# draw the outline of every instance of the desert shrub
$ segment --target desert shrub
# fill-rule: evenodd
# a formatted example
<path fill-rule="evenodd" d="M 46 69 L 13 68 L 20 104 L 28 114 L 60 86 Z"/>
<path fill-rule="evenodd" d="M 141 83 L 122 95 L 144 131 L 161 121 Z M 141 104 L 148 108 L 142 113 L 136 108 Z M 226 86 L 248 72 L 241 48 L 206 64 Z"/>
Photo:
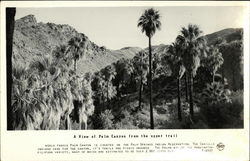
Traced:
<path fill-rule="evenodd" d="M 140 110 L 136 112 L 133 111 L 133 109 L 129 108 L 122 110 L 119 115 L 120 118 L 117 122 L 116 120 L 115 127 L 117 129 L 149 129 L 150 127 L 150 112 L 149 107 L 148 105 L 143 103 L 142 106 L 143 108 Z M 165 121 L 165 115 L 158 114 L 156 109 L 153 110 L 154 118 L 154 123 L 156 128 L 160 127 Z"/>
<path fill-rule="evenodd" d="M 189 111 L 189 107 L 188 103 L 183 103 L 181 104 L 182 114 L 182 122 L 179 121 L 178 118 L 177 104 L 177 100 L 175 99 L 173 99 L 172 102 L 167 104 L 166 109 L 167 110 L 166 113 L 166 121 L 164 127 L 165 128 L 174 129 L 178 129 L 183 128 L 183 123 L 185 123 L 187 119 L 188 121 L 189 114 L 188 109 Z"/>
<path fill-rule="evenodd" d="M 165 123 L 166 119 L 166 115 L 162 114 L 161 114 L 154 112 L 154 121 L 155 127 L 156 129 L 162 127 Z"/>
<path fill-rule="evenodd" d="M 118 129 L 135 129 L 139 128 L 135 125 L 137 125 L 136 117 L 135 119 L 134 115 L 130 115 L 132 114 L 126 110 L 124 110 L 123 112 L 122 110 L 121 117 L 123 118 L 119 119 L 121 120 L 115 123 L 115 128 Z"/>
<path fill-rule="evenodd" d="M 143 102 L 142 106 L 142 110 L 140 110 L 135 114 L 134 114 L 133 118 L 134 116 L 134 125 L 139 128 L 142 129 L 149 129 L 150 127 L 150 109 L 149 104 L 144 104 Z M 164 115 L 162 118 L 161 116 L 163 115 L 159 115 L 156 109 L 155 108 L 153 109 L 154 123 L 155 127 L 159 127 L 164 121 L 165 119 Z"/>
<path fill-rule="evenodd" d="M 136 117 L 136 125 L 141 129 L 146 129 L 150 128 L 150 113 L 149 108 L 145 107 L 147 108 L 143 108 L 142 111 L 138 112 L 135 117 Z M 155 119 L 155 116 L 154 117 Z"/>
<path fill-rule="evenodd" d="M 195 103 L 194 106 L 195 120 L 191 120 L 189 109 L 189 103 L 182 101 L 181 105 L 182 117 L 182 121 L 179 121 L 178 119 L 177 100 L 178 99 L 173 99 L 172 102 L 166 104 L 166 115 L 165 113 L 166 119 L 164 125 L 160 128 L 169 129 L 184 129 L 203 128 L 207 128 L 207 127 L 203 121 L 198 119 L 197 115 L 199 114 L 200 110 L 200 109 Z"/>
<path fill-rule="evenodd" d="M 100 127 L 98 128 L 103 129 L 112 129 L 114 128 L 113 119 L 114 117 L 111 110 L 106 110 L 102 112 L 101 112 L 99 116 L 98 117 L 98 121 L 100 125 Z"/>
<path fill-rule="evenodd" d="M 155 105 L 154 108 L 154 123 L 156 128 L 160 128 L 165 125 L 166 120 L 168 119 L 167 115 L 169 114 L 167 113 L 168 111 L 167 107 L 165 103 L 161 102 L 162 103 L 158 103 L 161 105 Z"/>

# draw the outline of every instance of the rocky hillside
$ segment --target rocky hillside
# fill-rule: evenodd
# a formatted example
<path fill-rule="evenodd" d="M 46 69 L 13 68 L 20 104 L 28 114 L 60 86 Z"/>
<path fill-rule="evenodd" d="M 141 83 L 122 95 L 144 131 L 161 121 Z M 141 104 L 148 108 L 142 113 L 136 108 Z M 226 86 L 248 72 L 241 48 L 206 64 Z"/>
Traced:
<path fill-rule="evenodd" d="M 60 25 L 52 23 L 47 23 L 37 22 L 37 21 L 34 15 L 29 15 L 15 21 L 15 28 L 13 42 L 13 61 L 21 61 L 27 64 L 33 60 L 35 56 L 40 56 L 53 53 L 52 52 L 57 46 L 65 44 L 73 37 L 83 34 L 78 32 L 72 27 L 68 25 Z M 87 54 L 85 58 L 80 60 L 78 70 L 80 70 L 79 72 L 83 73 L 91 71 L 93 72 L 99 70 L 104 67 L 122 58 L 132 58 L 142 48 L 134 47 L 127 47 L 120 50 L 110 50 L 99 46 L 89 40 L 87 36 L 85 36 L 87 39 Z"/>
<path fill-rule="evenodd" d="M 232 41 L 239 40 L 243 39 L 242 38 L 243 30 L 242 28 L 229 28 L 227 29 L 221 30 L 217 32 L 215 32 L 211 34 L 209 34 L 205 36 L 207 39 L 208 44 L 213 44 L 219 39 L 225 40 L 228 43 Z"/>

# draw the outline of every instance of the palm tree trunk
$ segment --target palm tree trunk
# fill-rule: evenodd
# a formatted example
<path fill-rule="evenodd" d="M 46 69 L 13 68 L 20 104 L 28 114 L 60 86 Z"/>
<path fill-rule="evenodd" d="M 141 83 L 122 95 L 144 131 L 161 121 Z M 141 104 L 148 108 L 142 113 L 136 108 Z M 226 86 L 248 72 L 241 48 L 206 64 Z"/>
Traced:
<path fill-rule="evenodd" d="M 136 111 L 141 110 L 141 102 L 142 92 L 142 88 L 143 84 L 142 75 L 141 77 L 139 91 L 139 103 L 138 110 Z"/>
<path fill-rule="evenodd" d="M 151 65 L 152 61 L 151 63 L 152 58 L 151 47 L 151 38 L 149 35 L 149 79 L 150 95 L 150 101 L 149 99 L 150 105 L 150 125 L 151 129 L 154 129 L 154 120 L 153 113 L 152 98 L 152 63 Z"/>
<path fill-rule="evenodd" d="M 82 119 L 79 123 L 79 130 L 83 130 L 81 129 L 87 130 L 87 120 L 83 121 Z"/>
<path fill-rule="evenodd" d="M 178 88 L 178 120 L 181 121 L 182 121 L 181 108 L 181 91 L 180 93 L 181 85 L 180 81 L 181 82 L 180 80 L 181 78 L 176 79 L 178 80 L 178 86 L 177 84 Z"/>
<path fill-rule="evenodd" d="M 131 93 L 136 92 L 136 83 L 134 81 L 135 75 L 132 73 L 131 72 L 130 83 L 131 87 L 129 92 Z"/>
<path fill-rule="evenodd" d="M 76 74 L 77 66 L 77 61 L 78 60 L 74 59 L 74 70 Z"/>
<path fill-rule="evenodd" d="M 117 96 L 119 99 L 121 95 L 120 92 L 120 81 L 118 81 L 117 86 Z"/>
<path fill-rule="evenodd" d="M 70 123 L 70 119 L 69 114 L 67 114 L 65 124 L 66 122 L 66 127 L 64 127 L 68 130 L 72 129 L 71 128 Z"/>
<path fill-rule="evenodd" d="M 104 93 L 102 91 L 102 104 L 103 108 L 102 106 L 103 110 L 105 107 L 105 102 Z"/>
<path fill-rule="evenodd" d="M 106 105 L 107 105 L 106 107 L 108 110 L 109 106 L 109 82 L 107 80 L 107 100 Z"/>
<path fill-rule="evenodd" d="M 224 64 L 223 62 L 221 69 L 223 70 L 221 70 L 222 72 L 222 82 L 224 86 L 225 83 L 224 79 L 225 77 Z"/>
<path fill-rule="evenodd" d="M 188 97 L 188 75 L 186 71 L 185 73 L 185 88 L 186 102 L 190 101 L 189 100 Z"/>
<path fill-rule="evenodd" d="M 84 123 L 85 126 L 84 129 L 87 130 L 87 118 Z"/>
<path fill-rule="evenodd" d="M 232 67 L 232 87 L 233 91 L 236 91 L 237 90 L 235 76 L 235 69 L 236 68 Z"/>
<path fill-rule="evenodd" d="M 15 23 L 15 19 L 14 19 L 16 11 L 16 8 L 6 8 L 6 50 L 7 50 L 6 54 L 7 76 L 7 130 L 12 130 L 14 129 L 13 124 L 14 120 L 13 116 L 11 103 L 11 99 L 12 83 L 13 83 L 12 76 L 12 52 L 13 36 Z"/>
<path fill-rule="evenodd" d="M 189 100 L 190 98 L 190 115 L 193 122 L 194 117 L 193 104 L 193 75 L 191 71 L 190 73 L 190 75 L 189 82 L 190 80 L 189 85 L 189 95 L 190 93 L 189 98 L 190 96 Z"/>

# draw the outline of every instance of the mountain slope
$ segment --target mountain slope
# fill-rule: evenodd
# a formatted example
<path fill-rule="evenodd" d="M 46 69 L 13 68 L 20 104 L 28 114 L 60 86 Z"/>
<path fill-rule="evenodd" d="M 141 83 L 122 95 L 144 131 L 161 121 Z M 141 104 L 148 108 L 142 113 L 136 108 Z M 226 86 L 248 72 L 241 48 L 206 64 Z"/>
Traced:
<path fill-rule="evenodd" d="M 206 38 L 208 45 L 212 45 L 213 44 L 220 39 L 226 41 L 228 43 L 229 43 L 236 40 L 242 40 L 243 29 L 241 28 L 227 28 L 229 29 L 225 29 L 209 34 L 203 36 Z M 152 49 L 153 53 L 161 53 L 165 51 L 168 47 L 168 45 L 162 44 L 158 45 L 152 46 Z M 148 48 L 145 49 L 148 50 Z"/>
<path fill-rule="evenodd" d="M 106 66 L 122 58 L 132 58 L 136 53 L 142 49 L 135 47 L 130 47 L 124 48 L 120 50 L 109 50 L 104 47 L 100 47 L 94 43 L 89 40 L 88 37 L 81 33 L 79 33 L 72 27 L 68 25 L 59 25 L 52 23 L 47 23 L 37 22 L 34 15 L 29 15 L 15 21 L 15 26 L 13 42 L 13 61 L 20 61 L 24 62 L 28 64 L 37 56 L 47 55 L 52 53 L 56 46 L 62 45 L 66 45 L 69 40 L 73 37 L 81 35 L 85 36 L 87 40 L 87 48 L 86 46 L 87 54 L 85 59 L 81 59 L 78 64 L 78 68 L 79 72 L 83 73 L 88 72 L 93 72 L 97 71 Z"/>
<path fill-rule="evenodd" d="M 206 38 L 209 45 L 212 44 L 214 44 L 217 40 L 221 38 L 221 39 L 226 41 L 228 43 L 232 41 L 239 40 L 243 39 L 242 38 L 243 30 L 242 28 L 229 28 L 227 29 L 222 30 L 209 34 L 205 35 Z"/>

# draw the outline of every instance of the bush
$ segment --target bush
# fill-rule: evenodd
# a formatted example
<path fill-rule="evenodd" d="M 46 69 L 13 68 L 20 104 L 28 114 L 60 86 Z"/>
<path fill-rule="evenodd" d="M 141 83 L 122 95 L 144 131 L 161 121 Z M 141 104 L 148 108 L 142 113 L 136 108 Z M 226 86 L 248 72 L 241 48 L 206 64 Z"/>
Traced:
<path fill-rule="evenodd" d="M 122 115 L 121 113 L 122 119 L 115 124 L 115 129 L 135 129 L 139 128 L 137 126 L 137 122 L 135 116 L 130 114 L 127 110 L 123 111 L 122 110 Z"/>
<path fill-rule="evenodd" d="M 114 127 L 113 121 L 111 121 L 115 118 L 114 117 L 111 110 L 106 110 L 103 112 L 101 112 L 98 118 L 98 123 L 99 121 L 100 127 L 98 128 L 103 129 L 113 129 Z"/>
<path fill-rule="evenodd" d="M 149 106 L 145 104 L 142 104 L 142 109 L 135 113 L 133 111 L 129 112 L 129 109 L 125 110 L 121 112 L 121 118 L 115 125 L 116 127 L 114 128 L 119 129 L 149 129 L 150 127 L 150 113 Z M 166 117 L 165 115 L 158 114 L 156 110 L 154 109 L 153 113 L 154 115 L 154 122 L 155 128 L 157 128 L 162 125 L 165 121 Z"/>
<path fill-rule="evenodd" d="M 243 121 L 242 114 L 243 108 L 242 103 L 234 100 L 230 103 L 224 103 L 210 104 L 207 106 L 203 106 L 201 110 L 202 115 L 205 117 L 207 123 L 210 128 L 242 128 L 243 126 Z"/>
<path fill-rule="evenodd" d="M 230 96 L 231 92 L 230 90 L 225 88 L 225 87 L 222 83 L 218 82 L 213 82 L 210 84 L 206 84 L 206 88 L 204 89 L 202 93 L 203 100 L 202 104 L 203 103 L 209 104 L 208 103 L 212 104 L 223 103 L 227 103 L 231 102 Z"/>
<path fill-rule="evenodd" d="M 210 128 L 239 128 L 243 127 L 243 95 L 242 91 L 232 92 L 227 89 L 224 88 L 224 85 L 218 82 L 215 82 L 210 85 L 207 85 L 207 88 L 203 90 L 203 101 L 200 105 L 201 107 L 201 118 L 202 116 L 209 127 Z"/>
<path fill-rule="evenodd" d="M 203 128 L 207 128 L 206 124 L 201 120 L 198 119 L 201 119 L 197 117 L 198 113 L 200 112 L 200 108 L 195 104 L 194 105 L 194 112 L 196 115 L 195 120 L 191 121 L 191 119 L 189 109 L 189 103 L 182 101 L 181 108 L 182 117 L 182 121 L 179 121 L 178 118 L 177 101 L 175 98 L 173 101 L 166 106 L 166 110 L 167 110 L 165 115 L 166 117 L 164 125 L 160 128 L 169 129 L 186 129 Z"/>

